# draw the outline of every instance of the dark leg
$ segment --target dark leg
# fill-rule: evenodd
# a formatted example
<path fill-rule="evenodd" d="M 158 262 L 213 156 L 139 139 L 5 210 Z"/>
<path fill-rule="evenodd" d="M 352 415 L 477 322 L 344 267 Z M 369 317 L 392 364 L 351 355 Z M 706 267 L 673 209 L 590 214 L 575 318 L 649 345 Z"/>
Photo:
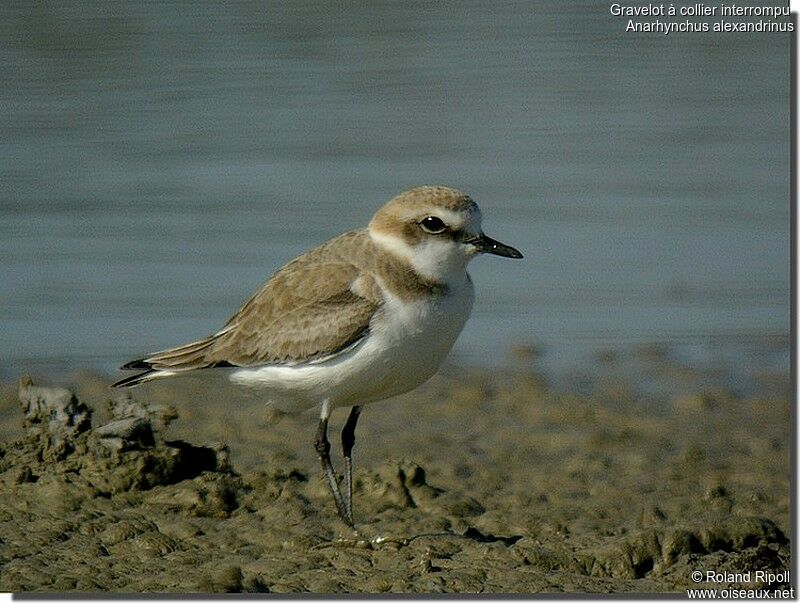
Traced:
<path fill-rule="evenodd" d="M 327 482 L 335 503 L 338 513 L 344 522 L 351 527 L 353 527 L 352 522 L 347 513 L 339 488 L 337 477 L 332 465 L 330 458 L 330 444 L 327 438 L 327 429 L 329 409 L 326 402 L 323 406 L 315 441 L 315 448 L 326 476 Z"/>
<path fill-rule="evenodd" d="M 352 497 L 352 451 L 355 441 L 355 429 L 361 410 L 361 406 L 353 406 L 350 413 L 341 435 L 342 447 L 345 466 L 344 484 L 345 494 L 345 509 L 349 518 L 351 526 L 353 522 Z"/>

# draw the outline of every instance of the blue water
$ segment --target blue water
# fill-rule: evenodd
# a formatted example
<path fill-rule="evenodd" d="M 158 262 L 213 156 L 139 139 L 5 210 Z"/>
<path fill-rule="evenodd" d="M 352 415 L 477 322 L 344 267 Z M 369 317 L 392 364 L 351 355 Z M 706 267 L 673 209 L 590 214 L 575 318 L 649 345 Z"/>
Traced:
<path fill-rule="evenodd" d="M 628 34 L 601 2 L 322 3 L 294 2 L 230 5 L 202 3 L 6 2 L 0 6 L 0 306 L 0 378 L 15 378 L 24 371 L 58 375 L 82 369 L 109 371 L 131 357 L 212 333 L 282 262 L 338 233 L 363 224 L 386 199 L 413 185 L 438 182 L 466 190 L 482 205 L 486 233 L 523 250 L 525 261 L 480 257 L 471 268 L 478 291 L 474 314 L 453 353 L 456 363 L 505 364 L 509 344 L 535 344 L 546 351 L 539 361 L 551 369 L 568 369 L 600 349 L 621 349 L 653 341 L 674 347 L 698 364 L 721 358 L 735 370 L 788 371 L 788 343 L 759 352 L 787 336 L 789 327 L 789 41 L 785 34 Z"/>

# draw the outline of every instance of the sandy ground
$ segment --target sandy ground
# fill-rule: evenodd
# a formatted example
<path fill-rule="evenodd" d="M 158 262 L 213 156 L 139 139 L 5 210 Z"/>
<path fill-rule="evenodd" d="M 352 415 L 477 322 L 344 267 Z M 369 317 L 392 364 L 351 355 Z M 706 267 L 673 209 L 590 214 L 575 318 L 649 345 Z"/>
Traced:
<path fill-rule="evenodd" d="M 356 534 L 337 518 L 313 450 L 316 415 L 285 416 L 234 399 L 224 391 L 189 383 L 134 389 L 132 401 L 109 390 L 106 377 L 76 375 L 70 391 L 7 383 L 0 399 L 0 587 L 4 591 L 216 592 L 459 592 L 504 593 L 577 592 L 682 592 L 694 586 L 692 571 L 752 572 L 749 582 L 699 583 L 706 588 L 783 588 L 788 584 L 789 550 L 790 401 L 788 376 L 772 375 L 753 393 L 739 395 L 699 379 L 685 380 L 686 367 L 648 365 L 662 377 L 684 384 L 680 394 L 640 396 L 634 379 L 597 379 L 579 388 L 552 388 L 525 362 L 494 371 L 447 369 L 414 393 L 366 408 L 357 431 L 355 483 Z M 333 417 L 331 437 L 339 466 L 338 432 L 347 413 L 340 409 Z M 757 569 L 778 577 L 771 586 L 755 579 Z"/>

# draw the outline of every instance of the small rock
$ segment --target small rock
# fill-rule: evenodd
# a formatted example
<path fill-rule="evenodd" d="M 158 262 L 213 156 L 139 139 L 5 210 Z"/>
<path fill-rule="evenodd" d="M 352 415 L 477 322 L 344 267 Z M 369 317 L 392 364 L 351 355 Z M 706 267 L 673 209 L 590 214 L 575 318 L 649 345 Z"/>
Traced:
<path fill-rule="evenodd" d="M 147 418 L 142 418 L 132 417 L 114 421 L 94 429 L 94 433 L 101 438 L 101 441 L 106 439 L 115 440 L 121 440 L 124 448 L 146 448 L 155 445 L 152 428 L 150 422 Z M 110 446 L 117 449 L 116 442 Z"/>
<path fill-rule="evenodd" d="M 179 416 L 174 407 L 168 405 L 156 404 L 145 404 L 132 399 L 128 393 L 114 398 L 108 401 L 109 410 L 114 420 L 133 418 L 138 418 L 147 419 L 155 431 L 163 431 L 166 426 Z"/>

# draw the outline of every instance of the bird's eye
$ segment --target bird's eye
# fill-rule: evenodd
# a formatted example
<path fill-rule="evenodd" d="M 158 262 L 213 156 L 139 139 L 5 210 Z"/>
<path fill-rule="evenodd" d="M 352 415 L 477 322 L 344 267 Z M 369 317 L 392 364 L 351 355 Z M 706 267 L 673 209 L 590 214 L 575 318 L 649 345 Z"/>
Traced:
<path fill-rule="evenodd" d="M 418 223 L 424 232 L 431 234 L 441 234 L 446 230 L 447 226 L 441 219 L 435 216 L 428 216 Z"/>

